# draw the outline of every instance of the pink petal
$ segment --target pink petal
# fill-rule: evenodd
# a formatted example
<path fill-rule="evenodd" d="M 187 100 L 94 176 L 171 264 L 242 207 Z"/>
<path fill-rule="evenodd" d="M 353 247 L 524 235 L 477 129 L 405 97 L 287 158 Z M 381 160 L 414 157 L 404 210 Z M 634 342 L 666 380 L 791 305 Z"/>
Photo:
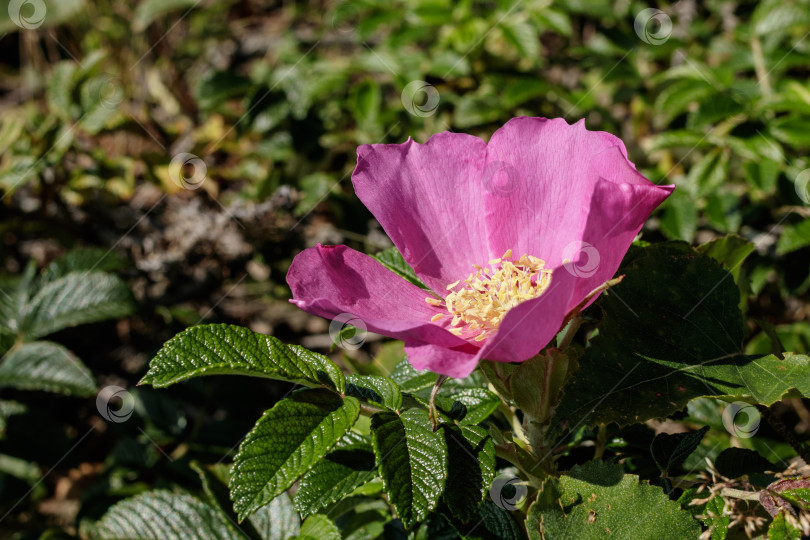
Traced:
<path fill-rule="evenodd" d="M 406 143 L 364 145 L 358 148 L 358 162 L 352 178 L 356 194 L 377 219 L 417 275 L 434 291 L 444 295 L 446 285 L 466 276 L 472 271 L 472 264 L 489 261 L 484 220 L 484 190 L 480 181 L 484 164 L 485 144 L 481 139 L 470 135 L 445 132 L 433 136 L 423 145 L 409 139 Z"/>
<path fill-rule="evenodd" d="M 580 278 L 577 282 L 570 307 L 572 308 L 590 292 L 603 283 L 614 277 L 627 250 L 650 214 L 673 190 L 675 186 L 656 186 L 652 184 L 616 183 L 603 178 L 597 183 L 592 199 L 591 208 L 582 236 L 582 243 L 572 247 L 564 256 L 573 262 L 564 265 L 564 270 Z"/>
<path fill-rule="evenodd" d="M 446 348 L 431 344 L 421 343 L 419 344 L 406 344 L 405 352 L 411 365 L 418 370 L 428 369 L 433 372 L 456 378 L 465 378 L 478 366 L 479 358 L 476 350 L 469 352 Z"/>
<path fill-rule="evenodd" d="M 430 318 L 439 311 L 425 302 L 428 293 L 385 268 L 378 262 L 370 257 L 344 246 L 318 246 L 303 251 L 295 257 L 287 275 L 287 281 L 293 293 L 293 303 L 308 313 L 331 319 L 343 314 L 349 314 L 361 319 L 369 331 L 410 342 L 424 342 L 449 347 L 458 347 L 475 353 L 477 349 L 437 324 L 430 322 Z"/>
<path fill-rule="evenodd" d="M 629 184 L 654 188 L 653 184 L 641 176 L 627 160 L 625 148 L 619 139 L 606 133 L 587 131 L 582 121 L 570 126 L 563 119 L 523 118 L 512 119 L 494 133 L 487 147 L 487 168 L 498 162 L 511 178 L 507 189 L 486 194 L 486 216 L 490 253 L 498 255 L 511 248 L 516 256 L 528 253 L 545 260 L 549 268 L 562 265 L 565 251 L 580 243 L 591 214 L 600 210 L 591 200 L 601 178 L 620 185 Z M 644 219 L 649 215 L 650 205 L 641 205 L 633 211 L 638 215 L 645 211 Z"/>

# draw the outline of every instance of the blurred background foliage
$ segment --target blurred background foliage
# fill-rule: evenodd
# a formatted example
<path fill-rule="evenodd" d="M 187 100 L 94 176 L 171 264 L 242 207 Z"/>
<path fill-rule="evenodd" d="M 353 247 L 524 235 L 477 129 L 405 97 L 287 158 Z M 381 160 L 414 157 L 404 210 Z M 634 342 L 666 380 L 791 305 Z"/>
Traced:
<path fill-rule="evenodd" d="M 49 339 L 82 359 L 99 388 L 118 384 L 134 396 L 134 415 L 124 423 L 104 421 L 93 399 L 12 387 L 1 389 L 0 425 L 7 427 L 0 449 L 0 537 L 77 534 L 80 521 L 97 519 L 115 501 L 151 487 L 200 486 L 189 462 L 226 462 L 257 416 L 290 389 L 281 383 L 229 379 L 191 382 L 165 393 L 133 387 L 156 349 L 177 331 L 201 321 L 235 322 L 321 351 L 330 349 L 326 323 L 290 307 L 284 275 L 294 253 L 316 243 L 346 243 L 372 254 L 391 244 L 352 192 L 350 178 L 357 144 L 419 140 L 446 129 L 487 137 L 510 117 L 524 115 L 585 119 L 588 129 L 612 132 L 626 143 L 631 161 L 654 183 L 675 183 L 679 188 L 646 225 L 644 240 L 679 239 L 699 244 L 733 233 L 753 242 L 754 252 L 738 274 L 750 321 L 749 353 L 768 353 L 777 340 L 796 353 L 810 352 L 810 23 L 810 2 L 805 0 L 640 2 L 617 0 L 451 0 L 298 2 L 265 0 L 49 1 L 41 19 L 32 0 L 13 21 L 13 2 L 0 0 L 0 268 L 13 289 L 22 279 L 47 281 L 51 264 L 76 248 L 93 248 L 97 263 L 74 271 L 116 271 L 134 293 L 135 314 L 115 320 L 96 315 L 77 328 L 60 327 Z M 390 346 L 381 348 L 374 342 L 351 355 L 334 353 L 348 370 L 372 371 L 396 362 Z M 805 406 L 796 399 L 786 415 L 805 418 L 800 434 L 810 432 Z M 718 417 L 718 406 L 701 402 L 688 414 Z M 660 8 L 667 17 L 638 21 L 641 11 Z M 3 337 L 3 352 L 14 343 Z"/>

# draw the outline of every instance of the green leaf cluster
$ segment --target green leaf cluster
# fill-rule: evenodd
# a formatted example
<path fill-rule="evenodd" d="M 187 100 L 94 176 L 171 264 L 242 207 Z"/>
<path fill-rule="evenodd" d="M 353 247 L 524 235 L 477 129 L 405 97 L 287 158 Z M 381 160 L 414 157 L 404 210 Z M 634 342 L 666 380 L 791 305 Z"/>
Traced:
<path fill-rule="evenodd" d="M 4 353 L 0 361 L 0 387 L 56 392 L 77 396 L 91 396 L 97 391 L 95 377 L 76 355 L 59 343 L 41 339 L 49 335 L 74 326 L 128 316 L 135 310 L 131 292 L 125 282 L 111 271 L 120 267 L 120 262 L 102 250 L 87 249 L 73 251 L 54 261 L 38 275 L 34 265 L 30 264 L 21 276 L 0 280 L 0 348 Z"/>
<path fill-rule="evenodd" d="M 439 392 L 435 402 L 441 420 L 436 431 L 429 416 L 429 393 L 438 380 L 436 374 L 417 372 L 403 359 L 388 376 L 345 374 L 327 357 L 236 326 L 216 324 L 192 327 L 172 338 L 155 356 L 141 383 L 164 387 L 197 376 L 219 374 L 265 377 L 297 384 L 288 395 L 265 413 L 241 442 L 230 472 L 229 487 L 233 509 L 240 523 L 254 515 L 299 482 L 295 500 L 297 510 L 309 519 L 320 519 L 318 512 L 340 513 L 346 499 L 366 500 L 365 493 L 385 492 L 400 521 L 407 529 L 428 520 L 433 515 L 444 515 L 458 527 L 478 521 L 487 510 L 482 504 L 495 474 L 495 448 L 490 434 L 481 425 L 498 406 L 501 400 L 483 386 L 480 378 L 450 383 Z M 308 536 L 305 523 L 300 534 Z M 488 510 L 498 516 L 501 509 Z M 506 515 L 495 520 L 511 519 Z"/>

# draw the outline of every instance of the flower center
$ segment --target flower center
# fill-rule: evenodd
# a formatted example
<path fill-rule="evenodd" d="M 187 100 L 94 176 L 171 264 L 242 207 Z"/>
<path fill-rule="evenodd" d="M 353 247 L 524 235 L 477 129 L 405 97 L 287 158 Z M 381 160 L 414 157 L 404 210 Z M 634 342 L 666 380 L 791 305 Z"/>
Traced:
<path fill-rule="evenodd" d="M 437 307 L 444 304 L 452 319 L 450 331 L 456 335 L 481 342 L 495 332 L 508 311 L 523 302 L 540 296 L 550 286 L 552 270 L 545 269 L 545 261 L 525 254 L 516 260 L 512 259 L 511 248 L 499 259 L 490 260 L 487 267 L 473 265 L 476 271 L 463 281 L 459 280 L 447 286 L 450 292 L 443 302 L 437 298 L 429 297 L 426 302 Z M 430 319 L 435 322 L 449 314 L 439 313 Z M 463 283 L 462 288 L 456 288 Z"/>

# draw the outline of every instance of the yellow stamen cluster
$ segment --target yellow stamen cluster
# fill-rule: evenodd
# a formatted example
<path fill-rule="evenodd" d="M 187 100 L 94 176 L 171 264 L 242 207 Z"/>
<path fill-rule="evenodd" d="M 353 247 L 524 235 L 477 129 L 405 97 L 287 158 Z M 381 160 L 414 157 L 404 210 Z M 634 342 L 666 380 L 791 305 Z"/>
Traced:
<path fill-rule="evenodd" d="M 481 342 L 495 332 L 508 311 L 523 302 L 540 296 L 550 286 L 552 270 L 545 269 L 545 262 L 538 258 L 525 254 L 517 260 L 512 260 L 512 250 L 507 250 L 503 257 L 488 261 L 488 267 L 473 265 L 476 271 L 465 280 L 461 289 L 453 291 L 461 282 L 460 280 L 447 286 L 450 292 L 444 301 L 432 297 L 426 298 L 426 302 L 437 307 L 444 305 L 452 318 L 450 332 L 462 336 L 466 330 L 471 333 L 467 336 Z M 438 313 L 430 319 L 435 322 L 449 314 Z"/>

